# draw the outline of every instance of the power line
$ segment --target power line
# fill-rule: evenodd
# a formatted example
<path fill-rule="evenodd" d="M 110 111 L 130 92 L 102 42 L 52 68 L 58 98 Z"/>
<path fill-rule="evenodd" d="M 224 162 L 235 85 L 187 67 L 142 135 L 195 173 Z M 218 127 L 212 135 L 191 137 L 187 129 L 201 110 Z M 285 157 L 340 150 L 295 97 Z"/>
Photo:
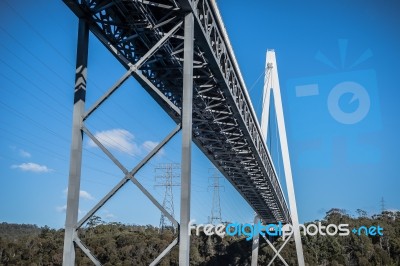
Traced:
<path fill-rule="evenodd" d="M 42 88 L 35 83 L 29 78 L 28 77 L 17 70 L 9 64 L 3 60 L 1 58 L 0 61 L 1 62 L 4 64 L 15 73 L 20 76 L 28 82 L 33 86 L 40 90 L 43 94 L 47 95 L 49 98 L 60 106 L 64 108 L 65 110 L 70 111 L 70 107 L 69 109 L 66 105 L 59 101 L 53 96 L 47 92 Z M 20 87 L 21 86 L 17 85 L 14 81 L 11 81 L 12 82 L 16 85 Z M 9 81 L 11 80 L 10 79 L 6 77 Z M 26 92 L 26 89 L 25 90 Z"/>
<path fill-rule="evenodd" d="M 30 29 L 42 39 L 47 44 L 61 57 L 69 64 L 72 66 L 74 65 L 68 59 L 64 57 L 62 52 L 60 51 L 47 40 L 45 36 L 41 35 L 35 27 L 29 23 L 30 22 L 20 14 L 8 3 L 7 4 L 9 7 L 24 23 L 28 25 Z M 69 84 L 62 76 L 57 73 L 42 60 L 28 49 L 28 48 L 5 29 L 0 26 L 0 29 L 16 42 L 25 50 L 37 60 L 44 65 L 47 69 L 51 71 L 55 74 L 67 85 Z M 44 93 L 54 100 L 54 98 L 45 91 L 44 91 L 30 80 L 26 76 L 19 72 L 8 64 L 3 61 L 10 69 L 21 76 Z M 103 115 L 99 116 L 98 118 L 107 124 L 108 124 L 104 117 L 105 116 L 111 119 L 111 121 L 120 125 L 118 122 L 101 109 L 100 111 Z M 104 89 L 101 89 L 94 81 L 89 78 L 89 81 L 98 89 L 104 92 Z M 124 111 L 125 115 L 129 113 L 121 106 L 118 103 L 112 102 L 120 109 Z M 27 63 L 22 59 L 12 52 L 7 48 L 10 53 L 25 64 Z M 137 154 L 129 154 L 130 156 L 138 158 Z M 144 123 L 135 119 L 139 123 L 143 126 L 145 126 Z M 69 108 L 59 102 L 65 109 Z M 126 147 L 121 147 L 121 149 L 126 151 Z M 61 115 L 66 115 L 62 114 L 57 110 L 54 111 L 57 112 Z M 128 115 L 129 119 L 133 119 L 131 115 Z M 173 160 L 166 158 L 169 161 L 173 162 Z M 114 143 L 119 146 L 119 143 Z M 151 132 L 154 130 L 148 130 Z M 114 142 L 116 141 L 110 140 Z"/>
<path fill-rule="evenodd" d="M 34 126 L 47 131 L 66 142 L 69 143 L 63 135 L 59 134 L 59 130 L 54 130 L 45 123 L 37 119 L 32 119 L 32 116 L 28 115 L 24 112 L 23 112 L 18 108 L 14 106 L 0 103 L 0 107 L 4 106 L 5 108 L 10 110 L 18 116 L 23 119 L 34 123 Z M 37 35 L 48 45 L 55 51 L 58 57 L 61 57 L 68 63 L 72 66 L 74 66 L 72 62 L 65 57 L 63 51 L 57 48 L 59 46 L 51 44 L 50 40 L 46 39 L 47 36 L 40 33 L 40 31 L 31 24 L 28 19 L 24 18 L 21 14 L 17 12 L 15 8 L 11 7 L 9 3 L 7 3 L 17 16 L 25 22 L 28 25 L 30 30 L 34 32 Z M 56 76 L 65 84 L 72 87 L 71 82 L 65 80 L 65 77 L 61 75 L 51 67 L 44 61 L 38 56 L 33 53 L 31 49 L 27 48 L 31 46 L 26 46 L 25 43 L 23 44 L 18 40 L 11 35 L 4 29 L 0 27 L 7 34 L 15 41 L 25 50 L 43 65 L 52 73 Z M 54 110 L 61 116 L 65 117 L 65 109 L 71 110 L 68 107 L 61 110 L 52 108 L 48 105 L 40 105 L 40 100 L 38 105 L 36 103 L 36 109 L 40 110 L 44 113 L 46 108 L 50 108 Z M 36 85 L 30 77 L 24 76 L 25 72 L 17 72 L 18 68 L 12 69 L 15 73 L 20 75 L 24 79 L 37 88 L 40 89 L 41 84 Z M 110 115 L 104 112 L 105 116 L 101 115 L 100 119 L 104 121 L 106 125 L 110 125 L 110 121 L 117 124 L 117 120 L 112 118 Z M 143 125 L 145 124 L 136 118 L 132 118 L 128 111 L 119 104 L 113 101 L 110 101 L 121 109 L 125 110 L 124 114 L 128 116 L 130 120 L 134 119 L 136 123 L 139 122 Z M 24 57 L 17 56 L 18 53 L 10 53 L 15 57 L 24 63 Z M 105 157 L 101 157 L 97 153 L 91 152 L 94 155 L 99 157 L 105 160 L 109 159 Z M 39 75 L 53 85 L 53 84 L 45 75 Z M 263 71 L 255 82 L 254 87 L 260 79 L 264 71 Z M 95 87 L 100 88 L 92 81 L 89 77 L 89 80 Z M 53 87 L 57 89 L 62 93 L 61 87 L 55 86 Z M 154 130 L 147 127 L 148 131 L 153 134 Z M 51 150 L 44 146 L 42 148 L 50 151 Z M 46 94 L 50 91 L 44 91 L 40 90 L 45 94 Z M 50 96 L 50 95 L 46 95 L 55 100 L 58 99 Z M 106 117 L 111 119 L 106 121 L 103 119 Z M 32 65 L 29 68 L 33 69 L 36 66 Z M 171 161 L 167 156 L 166 160 Z M 175 150 L 174 147 L 170 147 L 170 148 Z M 25 92 L 29 94 L 29 90 Z M 115 141 L 111 140 L 115 145 Z M 103 109 L 98 111 L 103 112 Z M 138 158 L 138 157 L 135 153 L 135 157 Z M 233 199 L 238 201 L 238 198 Z M 10 52 L 12 50 L 6 49 Z M 38 74 L 40 72 L 34 71 Z M 59 121 L 63 121 L 58 119 L 57 119 Z M 124 148 L 119 145 L 119 147 Z M 89 150 L 83 148 L 87 151 Z M 205 188 L 205 184 L 203 187 Z M 236 212 L 239 210 L 235 210 Z M 207 215 L 203 216 L 206 217 Z"/>
<path fill-rule="evenodd" d="M 37 36 L 49 46 L 62 58 L 67 62 L 70 64 L 74 64 L 66 57 L 51 43 L 26 19 L 11 5 L 6 1 L 4 1 L 6 4 L 12 11 L 14 13 L 33 31 Z"/>

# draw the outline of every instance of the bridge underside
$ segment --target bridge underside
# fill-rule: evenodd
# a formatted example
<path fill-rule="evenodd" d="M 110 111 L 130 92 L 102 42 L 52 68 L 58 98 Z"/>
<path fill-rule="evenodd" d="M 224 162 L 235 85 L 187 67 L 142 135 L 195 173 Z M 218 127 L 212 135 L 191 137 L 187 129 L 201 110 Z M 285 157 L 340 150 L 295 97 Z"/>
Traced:
<path fill-rule="evenodd" d="M 184 31 L 182 23 L 185 14 L 193 12 L 195 20 L 194 65 L 193 74 L 194 80 L 193 103 L 193 141 L 240 193 L 265 222 L 270 223 L 282 222 L 286 223 L 290 222 L 290 215 L 268 151 L 261 135 L 260 129 L 248 96 L 223 26 L 211 2 L 204 0 L 191 1 L 185 0 L 159 0 L 155 1 L 135 0 L 63 0 L 78 17 L 87 21 L 93 34 L 102 42 L 127 69 L 140 62 L 138 69 L 132 69 L 131 74 L 170 116 L 177 123 L 181 123 L 182 95 L 183 56 L 184 50 L 183 42 Z M 141 58 L 152 49 L 154 49 L 150 56 L 141 62 Z"/>

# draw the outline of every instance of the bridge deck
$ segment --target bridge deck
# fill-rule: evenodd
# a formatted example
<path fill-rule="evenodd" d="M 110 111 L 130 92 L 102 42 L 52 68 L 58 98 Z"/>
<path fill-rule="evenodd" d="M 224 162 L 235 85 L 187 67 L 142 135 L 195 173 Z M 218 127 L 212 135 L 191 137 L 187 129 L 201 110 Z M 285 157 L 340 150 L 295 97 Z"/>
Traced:
<path fill-rule="evenodd" d="M 193 11 L 195 22 L 194 86 L 193 111 L 193 141 L 230 182 L 265 222 L 272 223 L 280 221 L 285 223 L 290 222 L 289 212 L 267 148 L 263 141 L 257 119 L 247 92 L 221 19 L 214 3 L 208 0 L 156 0 L 152 1 L 140 0 L 63 0 L 78 17 L 86 19 L 90 24 L 91 30 L 127 69 L 144 55 L 172 29 L 182 21 L 185 13 Z M 180 27 L 168 40 L 143 63 L 138 72 L 131 72 L 136 79 L 171 117 L 176 123 L 180 123 L 180 114 L 154 91 L 155 87 L 177 107 L 181 110 L 183 61 L 183 27 Z"/>

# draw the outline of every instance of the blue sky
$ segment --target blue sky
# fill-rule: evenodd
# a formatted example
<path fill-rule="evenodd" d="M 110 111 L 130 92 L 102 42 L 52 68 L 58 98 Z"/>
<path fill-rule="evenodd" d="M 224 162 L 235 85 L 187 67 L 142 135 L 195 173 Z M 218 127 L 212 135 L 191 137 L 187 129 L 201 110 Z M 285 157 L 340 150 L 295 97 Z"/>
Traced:
<path fill-rule="evenodd" d="M 327 210 L 334 207 L 347 209 L 352 213 L 359 207 L 372 214 L 380 211 L 380 200 L 383 195 L 387 209 L 400 209 L 399 178 L 399 106 L 396 102 L 400 95 L 400 50 L 400 38 L 398 31 L 400 5 L 394 1 L 323 1 L 310 1 L 288 4 L 271 1 L 231 1 L 219 0 L 219 7 L 257 114 L 261 115 L 261 100 L 266 49 L 272 48 L 276 51 L 300 221 L 308 221 L 321 218 Z M 77 32 L 77 19 L 61 1 L 7 1 L 0 2 L 0 86 L 2 93 L 0 103 L 0 221 L 46 225 L 59 228 L 64 225 L 71 133 L 73 89 Z M 88 128 L 99 137 L 129 170 L 143 157 L 151 146 L 160 141 L 174 128 L 174 123 L 133 79 L 129 79 L 87 122 Z M 87 211 L 122 178 L 122 173 L 85 137 L 81 192 L 81 216 Z M 132 184 L 128 184 L 97 214 L 107 221 L 158 225 L 160 213 Z M 124 69 L 92 35 L 90 39 L 87 108 L 124 73 Z M 208 189 L 211 164 L 194 145 L 192 218 L 205 223 L 211 211 L 212 191 Z M 160 163 L 180 162 L 179 133 L 136 177 L 161 202 L 163 198 L 163 189 L 155 186 L 155 168 Z M 251 222 L 253 212 L 226 180 L 221 194 L 222 219 Z M 278 173 L 283 172 L 276 141 L 274 136 L 271 141 L 271 152 L 274 156 Z M 301 97 L 295 92 L 310 85 L 318 88 L 318 94 Z M 179 189 L 174 187 L 175 217 L 179 217 Z M 350 117 L 350 123 L 344 123 L 343 116 Z M 273 123 L 271 136 L 277 135 Z"/>

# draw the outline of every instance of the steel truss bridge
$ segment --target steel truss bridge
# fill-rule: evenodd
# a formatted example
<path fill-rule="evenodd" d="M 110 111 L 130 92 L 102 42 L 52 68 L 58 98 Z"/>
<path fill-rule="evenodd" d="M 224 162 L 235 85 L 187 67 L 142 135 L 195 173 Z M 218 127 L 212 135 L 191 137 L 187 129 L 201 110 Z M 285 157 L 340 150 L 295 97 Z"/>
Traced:
<path fill-rule="evenodd" d="M 127 181 L 131 180 L 140 187 L 134 175 L 177 131 L 182 130 L 182 179 L 189 178 L 182 181 L 181 210 L 180 224 L 172 218 L 173 223 L 185 231 L 190 214 L 190 143 L 194 142 L 208 158 L 231 183 L 265 223 L 291 223 L 291 217 L 268 150 L 263 138 L 260 127 L 220 15 L 213 0 L 63 0 L 79 19 L 78 50 L 74 108 L 74 121 L 68 196 L 66 227 L 66 236 L 64 246 L 64 265 L 73 265 L 74 258 L 73 243 L 77 244 L 95 263 L 99 263 L 80 241 L 76 231 L 96 211 Z M 139 166 L 129 172 L 94 137 L 84 125 L 84 121 L 132 75 L 176 123 L 177 127 Z M 91 211 L 81 221 L 77 221 L 78 194 L 79 190 L 82 133 L 87 134 L 123 171 L 125 178 Z M 128 71 L 92 107 L 85 111 L 84 106 L 86 86 L 86 75 L 89 29 Z M 188 260 L 188 237 L 181 233 L 179 239 L 172 244 L 180 244 L 180 262 L 185 265 Z M 163 211 L 154 199 L 144 191 L 157 207 Z M 187 255 L 181 256 L 183 250 Z"/>

